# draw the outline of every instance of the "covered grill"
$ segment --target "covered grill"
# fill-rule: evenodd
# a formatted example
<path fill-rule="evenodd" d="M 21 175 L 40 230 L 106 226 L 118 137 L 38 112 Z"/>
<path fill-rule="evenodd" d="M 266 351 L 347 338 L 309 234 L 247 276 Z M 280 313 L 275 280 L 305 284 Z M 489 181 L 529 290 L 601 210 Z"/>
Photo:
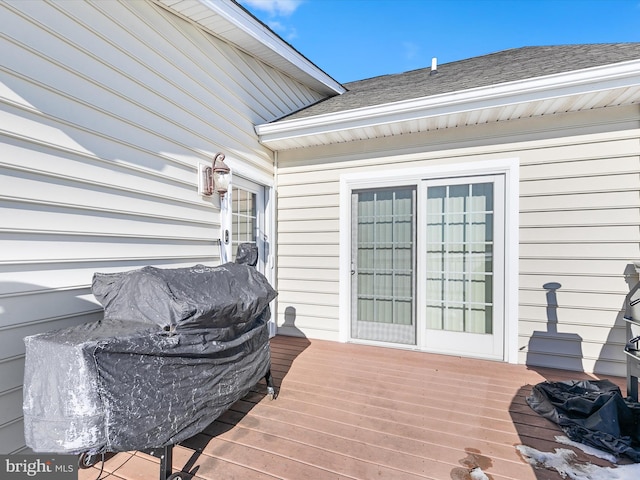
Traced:
<path fill-rule="evenodd" d="M 277 295 L 264 276 L 247 264 L 229 263 L 216 267 L 198 265 L 189 268 L 163 269 L 148 267 L 128 272 L 94 275 L 92 291 L 104 308 L 104 320 L 25 338 L 26 350 L 24 393 L 25 438 L 28 446 L 37 452 L 97 454 L 108 451 L 149 450 L 173 445 L 200 432 L 264 377 L 268 379 L 270 394 L 274 394 L 270 379 L 270 352 L 268 338 L 269 303 Z"/>

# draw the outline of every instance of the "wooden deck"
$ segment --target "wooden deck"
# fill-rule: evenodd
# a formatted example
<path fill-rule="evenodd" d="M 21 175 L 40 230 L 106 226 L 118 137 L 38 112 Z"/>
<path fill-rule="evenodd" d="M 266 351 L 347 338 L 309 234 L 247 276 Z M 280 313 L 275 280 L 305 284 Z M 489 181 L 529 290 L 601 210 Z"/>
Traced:
<path fill-rule="evenodd" d="M 479 467 L 490 480 L 561 480 L 560 474 L 544 469 L 535 469 L 520 457 L 515 447 L 523 444 L 545 451 L 566 447 L 555 442 L 554 437 L 563 434 L 555 425 L 533 412 L 524 400 L 533 385 L 545 380 L 559 380 L 595 377 L 568 371 L 529 368 L 524 366 L 391 349 L 278 336 L 272 340 L 272 369 L 280 395 L 273 401 L 266 397 L 266 387 L 263 383 L 200 434 L 174 449 L 173 469 L 192 473 L 194 480 L 327 479 L 417 479 L 460 480 L 471 479 L 470 471 Z M 101 478 L 133 480 L 159 479 L 159 459 L 139 452 L 118 454 L 106 460 Z M 80 472 L 79 480 L 96 479 L 99 472 L 100 464 Z M 609 463 L 577 451 L 579 459 L 602 465 Z M 611 378 L 623 388 L 624 378 Z"/>

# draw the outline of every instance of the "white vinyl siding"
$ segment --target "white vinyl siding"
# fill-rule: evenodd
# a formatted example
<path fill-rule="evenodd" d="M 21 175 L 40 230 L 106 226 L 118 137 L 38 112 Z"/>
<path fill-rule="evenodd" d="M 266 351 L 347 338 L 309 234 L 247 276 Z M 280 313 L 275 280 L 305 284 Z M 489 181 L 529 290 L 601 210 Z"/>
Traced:
<path fill-rule="evenodd" d="M 336 230 L 338 215 L 340 175 L 375 172 L 518 157 L 520 162 L 519 269 L 519 315 L 517 339 L 517 362 L 625 376 L 623 311 L 625 295 L 638 279 L 630 263 L 640 257 L 640 125 L 637 106 L 519 120 L 503 124 L 487 124 L 377 140 L 340 143 L 333 146 L 282 151 L 278 153 L 279 229 L 278 269 L 279 297 L 278 321 L 282 325 L 286 306 L 297 314 L 296 327 L 308 336 L 338 340 L 340 323 L 338 304 L 339 290 L 340 233 Z M 558 306 L 548 305 L 544 285 L 550 282 L 562 284 L 555 294 Z M 551 327 L 548 316 L 553 309 L 558 322 Z M 322 219 L 322 223 L 304 222 L 305 218 Z"/>
<path fill-rule="evenodd" d="M 640 151 L 637 129 L 599 140 L 573 138 L 574 144 L 549 145 L 539 149 L 536 156 L 530 154 L 523 156 L 521 164 L 520 267 L 520 343 L 522 360 L 537 365 L 553 367 L 565 365 L 590 372 L 625 375 L 623 349 L 626 342 L 623 318 L 625 295 L 637 280 L 631 263 L 640 256 Z M 557 282 L 562 286 L 554 292 L 556 304 L 549 304 L 547 292 L 541 287 L 547 282 Z M 557 322 L 546 322 L 549 315 L 557 316 Z"/>
<path fill-rule="evenodd" d="M 166 267 L 219 263 L 219 200 L 205 199 L 197 194 L 197 163 L 210 162 L 214 152 L 224 151 L 230 163 L 269 178 L 273 175 L 273 153 L 258 143 L 253 126 L 276 118 L 318 101 L 323 96 L 151 2 L 110 1 L 52 2 L 9 1 L 0 3 L 2 63 L 0 67 L 0 407 L 0 454 L 18 452 L 24 448 L 21 392 L 25 336 L 100 319 L 103 312 L 89 289 L 93 273 L 120 271 L 151 265 Z"/>
<path fill-rule="evenodd" d="M 279 169 L 277 238 L 278 252 L 278 311 L 277 320 L 280 334 L 301 335 L 330 340 L 337 340 L 339 303 L 338 279 L 339 275 L 339 199 L 337 193 L 340 187 L 336 175 L 320 169 L 300 174 L 291 174 L 285 169 Z M 335 178 L 330 183 L 323 180 L 328 176 Z"/>

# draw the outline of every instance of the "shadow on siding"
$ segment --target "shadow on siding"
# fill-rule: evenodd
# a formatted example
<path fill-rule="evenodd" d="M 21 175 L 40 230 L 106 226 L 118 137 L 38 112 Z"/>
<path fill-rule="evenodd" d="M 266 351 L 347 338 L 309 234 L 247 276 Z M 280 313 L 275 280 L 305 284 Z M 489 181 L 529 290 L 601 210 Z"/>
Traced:
<path fill-rule="evenodd" d="M 615 321 L 614 325 L 610 330 L 607 340 L 601 351 L 600 358 L 595 362 L 594 371 L 598 373 L 608 374 L 612 369 L 611 364 L 618 361 L 624 365 L 623 370 L 626 374 L 626 367 L 627 357 L 624 352 L 624 347 L 627 341 L 633 336 L 638 335 L 638 333 L 633 331 L 627 331 L 627 324 L 624 319 L 625 313 L 627 309 L 626 296 L 621 305 Z M 638 273 L 633 264 L 626 264 L 623 274 L 627 286 L 627 290 L 630 291 L 635 287 L 639 280 Z"/>
<path fill-rule="evenodd" d="M 543 367 L 558 368 L 579 372 L 584 372 L 583 364 L 582 337 L 574 333 L 558 333 L 558 298 L 557 291 L 561 288 L 561 284 L 556 282 L 549 282 L 542 286 L 546 291 L 546 303 L 547 327 L 546 331 L 534 331 L 529 341 L 527 353 L 526 365 L 533 368 L 537 366 Z M 550 364 L 549 355 L 562 356 L 562 363 L 555 365 Z"/>

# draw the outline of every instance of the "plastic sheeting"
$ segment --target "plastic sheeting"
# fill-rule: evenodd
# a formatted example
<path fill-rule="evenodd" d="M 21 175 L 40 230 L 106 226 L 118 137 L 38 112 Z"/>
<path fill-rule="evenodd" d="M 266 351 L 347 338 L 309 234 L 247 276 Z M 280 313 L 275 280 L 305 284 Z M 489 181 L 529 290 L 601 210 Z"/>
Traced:
<path fill-rule="evenodd" d="M 93 294 L 103 306 L 105 320 L 122 320 L 154 323 L 168 331 L 181 331 L 201 329 L 216 330 L 223 336 L 234 336 L 265 309 L 276 294 L 264 276 L 247 265 L 229 263 L 216 267 L 198 265 L 188 268 L 164 269 L 149 267 L 127 272 L 109 274 L 95 273 L 92 285 Z"/>
<path fill-rule="evenodd" d="M 250 266 L 230 263 L 217 267 L 198 266 L 179 269 L 161 269 L 149 267 L 125 273 L 94 275 L 93 289 L 95 297 L 104 305 L 105 315 L 102 321 L 27 337 L 23 404 L 26 442 L 36 452 L 66 453 L 141 450 L 175 444 L 200 432 L 236 401 L 244 396 L 269 371 L 270 359 L 267 323 L 270 316 L 268 304 L 277 295 L 262 275 Z"/>
<path fill-rule="evenodd" d="M 640 462 L 640 404 L 623 398 L 619 388 L 609 380 L 585 381 L 573 381 L 563 382 L 544 382 L 534 386 L 531 393 L 526 399 L 530 407 L 539 414 L 559 425 L 571 440 L 591 446 L 618 456 L 624 455 L 636 462 Z"/>

